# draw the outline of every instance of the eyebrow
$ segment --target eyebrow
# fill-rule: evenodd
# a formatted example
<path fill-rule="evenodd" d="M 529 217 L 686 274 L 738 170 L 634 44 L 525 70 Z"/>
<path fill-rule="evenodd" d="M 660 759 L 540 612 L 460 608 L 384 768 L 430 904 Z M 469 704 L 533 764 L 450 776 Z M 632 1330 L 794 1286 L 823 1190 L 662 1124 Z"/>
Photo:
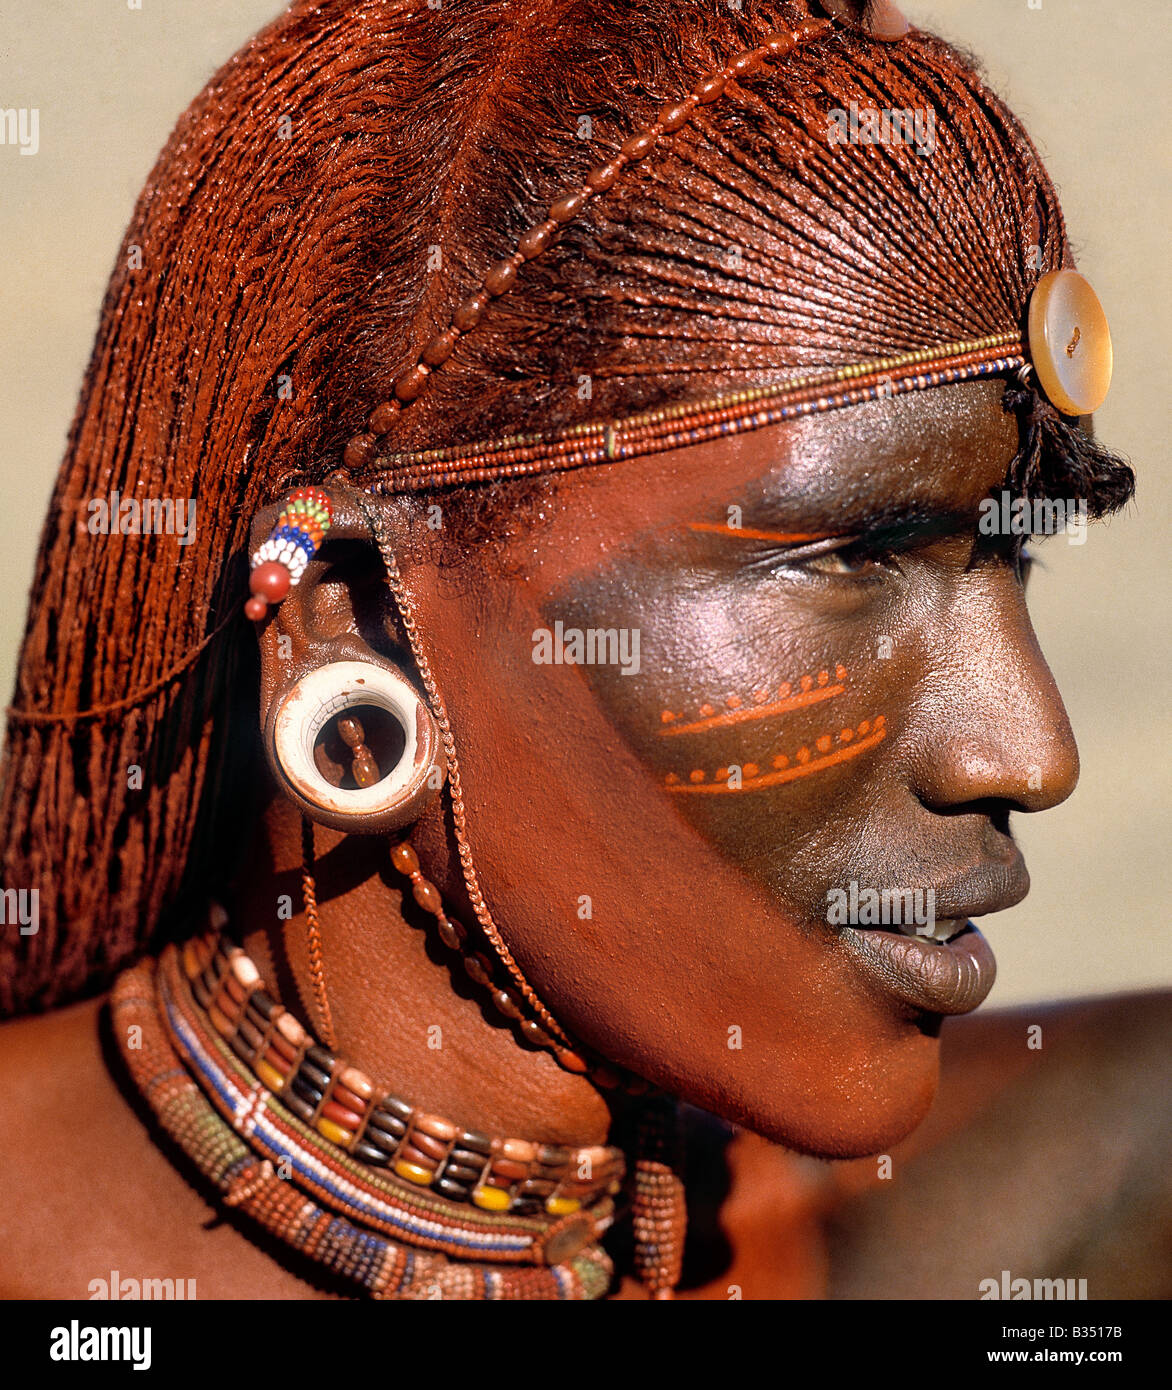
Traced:
<path fill-rule="evenodd" d="M 799 544 L 832 538 L 859 536 L 874 540 L 921 533 L 940 535 L 955 531 L 967 531 L 975 524 L 977 512 L 926 502 L 888 501 L 875 505 L 861 500 L 831 518 L 827 512 L 820 513 L 815 517 L 816 525 L 801 533 L 784 530 L 783 512 L 789 512 L 792 523 L 792 499 L 762 499 L 743 507 L 757 525 L 736 527 L 713 523 L 689 523 L 689 530 L 708 532 L 736 539 L 769 541 L 778 544 Z M 778 529 L 772 529 L 768 523 L 776 518 Z"/>

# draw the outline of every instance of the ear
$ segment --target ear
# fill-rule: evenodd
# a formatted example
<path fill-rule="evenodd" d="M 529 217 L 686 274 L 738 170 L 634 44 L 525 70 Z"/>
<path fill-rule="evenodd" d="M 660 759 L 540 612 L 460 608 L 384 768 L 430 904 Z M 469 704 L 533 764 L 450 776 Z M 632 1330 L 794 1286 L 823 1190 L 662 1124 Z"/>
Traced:
<path fill-rule="evenodd" d="M 256 625 L 260 652 L 259 714 L 266 754 L 279 787 L 310 819 L 353 833 L 387 833 L 412 823 L 441 791 L 445 769 L 439 730 L 424 697 L 408 649 L 396 641 L 396 611 L 387 586 L 382 559 L 352 488 L 327 486 L 332 518 L 328 532 L 298 582 Z M 249 549 L 254 552 L 271 533 L 283 505 L 278 501 L 255 515 Z M 364 497 L 367 507 L 386 505 Z"/>

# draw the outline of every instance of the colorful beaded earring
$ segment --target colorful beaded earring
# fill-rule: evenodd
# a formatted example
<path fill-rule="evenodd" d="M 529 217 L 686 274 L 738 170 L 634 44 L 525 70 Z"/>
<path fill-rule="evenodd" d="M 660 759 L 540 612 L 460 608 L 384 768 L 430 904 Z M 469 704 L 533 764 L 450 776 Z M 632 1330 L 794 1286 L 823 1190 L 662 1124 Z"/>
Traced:
<path fill-rule="evenodd" d="M 331 505 L 325 493 L 315 487 L 299 487 L 292 492 L 285 503 L 269 536 L 251 557 L 250 596 L 244 606 L 246 615 L 257 622 L 265 618 L 269 605 L 281 601 L 298 582 L 332 524 Z"/>

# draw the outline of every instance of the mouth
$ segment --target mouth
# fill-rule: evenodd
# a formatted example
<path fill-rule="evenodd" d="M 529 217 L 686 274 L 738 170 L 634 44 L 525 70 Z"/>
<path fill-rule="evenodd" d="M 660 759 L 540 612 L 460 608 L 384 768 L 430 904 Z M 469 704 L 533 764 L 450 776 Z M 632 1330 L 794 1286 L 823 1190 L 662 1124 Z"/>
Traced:
<path fill-rule="evenodd" d="M 892 997 L 918 1010 L 945 1016 L 961 1015 L 975 1010 L 987 997 L 996 979 L 996 960 L 987 940 L 969 918 L 998 911 L 1022 901 L 1029 891 L 1029 877 L 1019 853 L 1009 863 L 984 866 L 976 874 L 933 891 L 934 902 L 949 916 L 928 915 L 922 921 L 878 926 L 841 926 L 839 937 L 871 981 Z"/>

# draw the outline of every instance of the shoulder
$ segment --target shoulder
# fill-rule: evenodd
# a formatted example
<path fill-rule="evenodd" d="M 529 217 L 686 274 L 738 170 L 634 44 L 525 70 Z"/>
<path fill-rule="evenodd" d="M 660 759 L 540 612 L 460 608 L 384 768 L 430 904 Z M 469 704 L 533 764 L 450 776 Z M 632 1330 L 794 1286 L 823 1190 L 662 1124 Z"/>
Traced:
<path fill-rule="evenodd" d="M 311 1298 L 319 1295 L 220 1217 L 207 1194 L 190 1183 L 160 1146 L 140 1102 L 123 1088 L 121 1066 L 112 1065 L 104 999 L 94 999 L 41 1015 L 0 1024 L 0 1170 L 4 1175 L 4 1200 L 0 1207 L 0 1246 L 5 1252 L 0 1298 L 103 1298 L 110 1279 L 196 1281 L 198 1298 Z"/>

